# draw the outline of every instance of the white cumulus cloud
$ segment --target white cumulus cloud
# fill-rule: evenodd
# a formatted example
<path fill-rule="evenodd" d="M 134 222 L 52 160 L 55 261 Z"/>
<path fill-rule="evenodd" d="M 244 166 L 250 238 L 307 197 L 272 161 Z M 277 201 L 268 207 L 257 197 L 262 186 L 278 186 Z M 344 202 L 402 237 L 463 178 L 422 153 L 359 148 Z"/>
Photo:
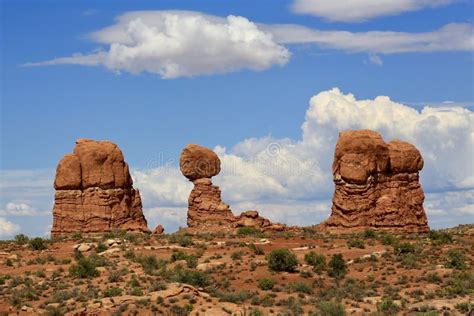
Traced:
<path fill-rule="evenodd" d="M 25 64 L 30 65 L 76 64 L 90 66 L 102 65 L 113 71 L 119 72 L 123 71 L 135 74 L 146 72 L 157 74 L 164 78 L 186 77 L 219 73 L 225 73 L 245 69 L 259 71 L 267 69 L 275 65 L 284 65 L 289 61 L 290 53 L 286 48 L 273 41 L 271 34 L 263 31 L 254 23 L 243 17 L 230 15 L 224 18 L 188 11 L 139 11 L 127 13 L 118 17 L 116 24 L 93 33 L 89 37 L 99 43 L 109 45 L 108 49 L 89 54 L 77 54 L 70 57 L 64 57 L 42 62 Z"/>
<path fill-rule="evenodd" d="M 382 16 L 397 15 L 406 12 L 418 10 L 426 8 L 432 8 L 450 4 L 455 0 L 352 0 L 348 1 L 338 0 L 295 0 L 292 5 L 292 10 L 297 13 L 304 14 L 308 14 L 321 17 L 331 21 L 354 22 L 358 22 Z"/>
<path fill-rule="evenodd" d="M 2 217 L 0 217 L 0 238 L 12 237 L 13 236 L 19 232 L 20 232 L 20 226 L 17 224 L 13 223 Z"/>
<path fill-rule="evenodd" d="M 421 182 L 427 194 L 425 206 L 431 219 L 435 219 L 435 226 L 454 222 L 447 219 L 454 213 L 458 223 L 473 221 L 470 210 L 472 206 L 474 145 L 474 112 L 461 107 L 424 107 L 420 112 L 406 105 L 392 101 L 388 96 L 380 96 L 366 100 L 358 100 L 353 94 L 344 94 L 337 88 L 316 94 L 311 100 L 302 128 L 301 139 L 279 139 L 268 137 L 245 139 L 229 149 L 218 145 L 214 149 L 221 159 L 222 172 L 212 180 L 221 188 L 224 201 L 230 203 L 235 214 L 247 209 L 256 209 L 272 220 L 295 224 L 317 224 L 330 213 L 330 200 L 334 189 L 331 168 L 335 145 L 340 131 L 351 129 L 372 129 L 380 132 L 386 141 L 398 138 L 412 143 L 418 147 L 425 159 L 425 166 L 421 173 Z M 187 209 L 187 198 L 193 185 L 181 175 L 177 167 L 168 167 L 134 171 L 135 184 L 141 189 L 146 212 L 148 208 L 153 209 L 154 218 L 160 221 L 160 211 L 164 212 L 162 219 L 167 222 L 173 222 L 176 227 L 186 225 L 182 220 Z M 456 201 L 451 208 L 446 200 L 449 195 Z M 180 209 L 183 213 L 183 217 L 175 216 Z"/>
<path fill-rule="evenodd" d="M 419 52 L 466 51 L 474 52 L 474 25 L 467 23 L 450 23 L 434 31 L 417 33 L 411 32 L 381 31 L 354 32 L 335 30 L 327 31 L 323 31 L 296 24 L 287 24 L 262 26 L 264 29 L 273 34 L 275 41 L 282 44 L 295 44 L 312 43 L 323 49 L 336 49 L 351 53 L 387 54 Z"/>
<path fill-rule="evenodd" d="M 253 22 L 242 16 L 219 17 L 191 11 L 132 11 L 117 17 L 115 24 L 92 33 L 87 37 L 102 46 L 91 53 L 76 53 L 71 56 L 61 57 L 45 61 L 24 63 L 23 66 L 42 66 L 68 64 L 88 66 L 103 66 L 116 73 L 125 72 L 137 74 L 146 72 L 156 74 L 165 79 L 227 73 L 245 69 L 261 71 L 276 65 L 282 66 L 288 63 L 291 53 L 285 45 L 310 43 L 321 49 L 335 49 L 350 53 L 369 53 L 369 61 L 382 66 L 382 60 L 377 54 L 409 53 L 414 52 L 474 51 L 474 26 L 468 23 L 451 23 L 432 31 L 415 33 L 411 32 L 382 31 L 353 32 L 342 30 L 319 30 L 296 24 L 265 24 Z"/>

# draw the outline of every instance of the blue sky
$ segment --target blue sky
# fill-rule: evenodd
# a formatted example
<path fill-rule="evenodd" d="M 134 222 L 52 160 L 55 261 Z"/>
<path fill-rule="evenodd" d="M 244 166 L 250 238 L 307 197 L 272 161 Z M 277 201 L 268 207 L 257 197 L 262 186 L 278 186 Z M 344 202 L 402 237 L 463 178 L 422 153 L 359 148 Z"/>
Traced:
<path fill-rule="evenodd" d="M 47 231 L 50 224 L 53 197 L 52 180 L 57 162 L 65 153 L 71 152 L 76 138 L 110 139 L 119 145 L 134 173 L 135 182 L 142 192 L 147 216 L 151 226 L 162 221 L 172 230 L 184 223 L 186 205 L 182 203 L 190 186 L 174 169 L 163 175 L 155 173 L 156 161 L 163 158 L 175 167 L 181 148 L 188 143 L 197 143 L 222 150 L 223 162 L 256 154 L 253 149 L 243 149 L 247 138 L 259 144 L 278 143 L 281 147 L 310 142 L 311 136 L 303 137 L 302 123 L 312 121 L 308 114 L 311 109 L 310 98 L 338 86 L 341 95 L 354 94 L 356 100 L 376 100 L 376 96 L 388 96 L 391 100 L 422 110 L 426 104 L 438 109 L 446 100 L 454 114 L 440 117 L 441 122 L 431 143 L 417 134 L 405 132 L 403 126 L 417 125 L 409 120 L 428 120 L 430 116 L 407 116 L 407 122 L 380 123 L 379 127 L 384 137 L 404 137 L 437 159 L 438 165 L 428 163 L 423 180 L 427 198 L 428 215 L 436 227 L 473 221 L 472 156 L 472 112 L 474 103 L 473 4 L 469 1 L 439 1 L 407 0 L 394 7 L 390 4 L 367 12 L 371 0 L 354 1 L 361 7 L 347 9 L 362 15 L 347 17 L 325 0 L 265 1 L 114 1 L 113 6 L 107 1 L 5 1 L 1 2 L 1 173 L 0 226 L 8 227 L 0 237 L 8 238 L 8 233 L 22 231 L 40 235 Z M 278 189 L 268 191 L 262 183 L 251 189 L 262 193 L 247 197 L 228 192 L 240 189 L 239 183 L 254 182 L 250 176 L 221 175 L 215 179 L 222 186 L 224 198 L 233 203 L 236 213 L 247 207 L 260 208 L 269 218 L 298 224 L 298 209 L 303 209 L 318 222 L 327 216 L 332 188 L 331 180 L 316 180 L 328 175 L 326 168 L 332 161 L 332 137 L 326 151 L 308 151 L 323 156 L 315 158 L 321 169 L 317 179 L 290 181 L 283 171 L 270 177 L 280 184 Z M 257 42 L 248 42 L 249 50 L 244 50 L 229 39 L 208 37 L 209 43 L 195 43 L 182 29 L 177 42 L 190 45 L 182 51 L 167 51 L 157 42 L 160 30 L 146 38 L 155 25 L 149 25 L 143 14 L 152 14 L 152 22 L 161 19 L 163 10 L 187 10 L 201 21 L 194 29 L 205 34 L 207 27 L 216 27 L 214 17 L 221 17 L 220 24 L 230 25 L 227 15 L 244 17 L 242 36 L 259 36 Z M 132 35 L 139 39 L 134 43 L 119 42 L 106 31 L 94 39 L 89 35 L 112 25 L 127 26 L 138 19 L 142 22 Z M 449 166 L 443 179 L 431 176 L 452 158 L 453 151 L 464 152 L 460 167 L 467 166 L 463 176 Z M 111 45 L 116 45 L 147 57 L 129 57 L 124 61 L 112 53 Z M 165 196 L 169 189 L 164 183 L 171 183 L 182 188 L 181 196 L 171 199 Z M 294 198 L 291 194 L 310 184 L 327 188 L 307 191 L 305 196 Z M 341 128 L 366 128 L 371 122 L 359 121 L 353 125 L 331 124 Z M 114 19 L 134 11 L 144 11 L 121 23 Z M 87 66 L 75 56 L 87 56 L 98 66 Z M 178 27 L 188 21 L 183 13 L 174 11 L 179 19 Z M 448 205 L 461 211 L 454 217 L 445 209 Z M 206 46 L 215 47 L 216 55 L 209 54 Z M 345 31 L 354 36 L 347 40 L 340 31 Z M 453 145 L 450 151 L 443 151 L 443 144 Z M 288 216 L 282 205 L 296 215 Z M 454 106 L 460 106 L 461 112 L 453 111 Z"/>

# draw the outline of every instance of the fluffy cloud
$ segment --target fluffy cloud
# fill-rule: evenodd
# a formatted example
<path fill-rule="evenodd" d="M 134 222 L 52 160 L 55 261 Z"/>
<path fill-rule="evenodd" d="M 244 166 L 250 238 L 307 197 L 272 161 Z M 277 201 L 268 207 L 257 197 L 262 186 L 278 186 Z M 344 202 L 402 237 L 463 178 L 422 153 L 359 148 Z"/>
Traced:
<path fill-rule="evenodd" d="M 287 24 L 262 26 L 263 29 L 273 34 L 275 41 L 282 44 L 293 44 L 312 43 L 321 48 L 342 50 L 351 53 L 390 54 L 399 53 L 422 52 L 457 51 L 474 51 L 474 25 L 467 23 L 453 23 L 445 25 L 436 31 L 417 33 L 386 31 L 353 32 L 343 31 L 323 31 L 306 27 L 301 25 L 295 25 Z"/>
<path fill-rule="evenodd" d="M 38 211 L 27 203 L 23 202 L 8 202 L 3 209 L 0 210 L 0 216 L 40 216 L 47 215 L 51 212 L 42 212 Z"/>
<path fill-rule="evenodd" d="M 467 23 L 448 24 L 435 31 L 419 33 L 384 31 L 352 32 L 346 31 L 323 31 L 306 27 L 301 25 L 285 24 L 275 25 L 254 23 L 244 17 L 231 15 L 225 18 L 189 11 L 136 11 L 126 13 L 118 17 L 115 24 L 90 34 L 88 38 L 107 47 L 98 49 L 90 54 L 77 53 L 73 55 L 40 62 L 27 63 L 22 66 L 41 66 L 67 64 L 90 66 L 103 66 L 114 72 L 129 72 L 135 74 L 146 72 L 158 75 L 166 79 L 233 72 L 242 69 L 248 69 L 258 71 L 265 70 L 275 65 L 285 65 L 290 59 L 290 51 L 283 45 L 312 43 L 322 49 L 336 49 L 351 53 L 368 53 L 370 61 L 378 65 L 382 65 L 382 60 L 375 54 L 386 54 L 416 52 L 461 51 L 474 51 L 474 27 Z M 353 1 L 360 4 L 365 1 Z M 343 12 L 352 12 L 346 8 Z"/>
<path fill-rule="evenodd" d="M 295 0 L 292 6 L 292 10 L 297 13 L 315 15 L 332 21 L 355 22 L 362 21 L 382 16 L 395 15 L 405 12 L 419 10 L 425 8 L 431 8 L 451 4 L 453 0 L 366 0 L 352 0 L 348 1 L 334 0 Z"/>
<path fill-rule="evenodd" d="M 311 100 L 302 128 L 302 138 L 297 140 L 267 137 L 247 139 L 228 149 L 217 145 L 214 149 L 222 160 L 222 171 L 213 181 L 221 187 L 223 199 L 231 205 L 235 213 L 248 209 L 257 209 L 272 220 L 295 224 L 317 223 L 329 214 L 333 189 L 331 166 L 334 149 L 339 132 L 348 129 L 371 129 L 379 131 L 387 141 L 397 138 L 416 144 L 424 156 L 425 166 L 421 174 L 421 180 L 427 194 L 426 206 L 430 219 L 436 219 L 435 225 L 450 223 L 447 219 L 453 212 L 458 216 L 456 222 L 472 221 L 472 208 L 474 144 L 474 112 L 461 107 L 426 107 L 419 112 L 413 108 L 393 101 L 383 95 L 370 100 L 358 100 L 351 94 L 344 94 L 338 88 L 316 94 Z M 175 227 L 185 225 L 184 218 L 188 196 L 192 186 L 180 173 L 176 167 L 169 166 L 134 172 L 135 183 L 141 190 L 146 211 L 153 208 L 153 216 L 158 222 L 161 218 Z M 456 196 L 456 207 L 450 207 L 449 196 Z"/>
<path fill-rule="evenodd" d="M 0 238 L 11 237 L 19 232 L 20 232 L 20 226 L 17 224 L 13 223 L 2 217 L 0 217 Z"/>
<path fill-rule="evenodd" d="M 271 35 L 259 29 L 257 25 L 242 17 L 230 15 L 226 18 L 217 17 L 189 11 L 139 11 L 130 12 L 118 17 L 116 24 L 91 34 L 90 38 L 100 43 L 109 45 L 108 50 L 85 55 L 81 54 L 26 65 L 76 64 L 90 66 L 102 65 L 113 71 L 119 72 L 123 71 L 135 74 L 146 72 L 158 74 L 163 78 L 171 78 L 232 72 L 241 69 L 264 70 L 276 65 L 284 65 L 289 60 L 290 54 L 286 48 L 274 42 Z"/>

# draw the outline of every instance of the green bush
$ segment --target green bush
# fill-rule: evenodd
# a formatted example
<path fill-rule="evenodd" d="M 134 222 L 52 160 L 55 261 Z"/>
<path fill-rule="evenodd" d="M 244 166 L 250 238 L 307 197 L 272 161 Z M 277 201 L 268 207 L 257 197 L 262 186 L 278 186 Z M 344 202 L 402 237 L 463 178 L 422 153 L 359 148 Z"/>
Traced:
<path fill-rule="evenodd" d="M 38 250 L 43 250 L 47 249 L 47 246 L 43 238 L 39 237 L 37 237 L 35 238 L 30 240 L 29 243 L 30 247 L 34 250 L 40 251 Z"/>
<path fill-rule="evenodd" d="M 395 246 L 399 243 L 399 241 L 397 237 L 393 235 L 388 233 L 384 233 L 383 235 L 382 233 L 379 237 L 380 242 L 384 245 L 388 245 Z"/>
<path fill-rule="evenodd" d="M 262 234 L 262 232 L 258 229 L 254 227 L 239 227 L 237 230 L 237 235 L 240 236 L 261 236 Z"/>
<path fill-rule="evenodd" d="M 106 245 L 102 243 L 98 243 L 98 244 L 96 249 L 97 253 L 105 252 L 103 251 L 107 250 L 107 246 Z"/>
<path fill-rule="evenodd" d="M 363 237 L 366 238 L 376 238 L 376 236 L 377 236 L 375 231 L 371 229 L 366 229 L 363 234 Z"/>
<path fill-rule="evenodd" d="M 271 290 L 275 286 L 276 282 L 274 279 L 266 278 L 262 279 L 259 279 L 258 282 L 258 287 L 263 290 Z"/>
<path fill-rule="evenodd" d="M 347 244 L 349 248 L 356 248 L 363 249 L 365 248 L 365 244 L 363 240 L 359 239 L 351 239 L 347 241 Z"/>
<path fill-rule="evenodd" d="M 151 255 L 148 256 L 143 256 L 138 258 L 137 261 L 141 264 L 143 269 L 146 274 L 153 274 L 153 272 L 163 266 L 163 262 L 159 262 L 156 257 L 157 256 Z"/>
<path fill-rule="evenodd" d="M 264 255 L 264 250 L 260 247 L 256 246 L 254 243 L 250 243 L 248 246 L 254 253 L 256 255 Z"/>
<path fill-rule="evenodd" d="M 400 309 L 400 307 L 394 302 L 393 302 L 392 298 L 388 297 L 384 297 L 381 301 L 377 303 L 377 310 L 385 315 L 395 315 Z"/>
<path fill-rule="evenodd" d="M 232 260 L 240 260 L 242 258 L 243 254 L 243 252 L 241 251 L 236 251 L 232 253 L 231 256 Z"/>
<path fill-rule="evenodd" d="M 291 252 L 285 248 L 280 249 L 272 250 L 268 257 L 268 265 L 270 270 L 277 271 L 282 271 L 293 272 L 298 264 L 297 257 Z"/>
<path fill-rule="evenodd" d="M 109 287 L 105 289 L 104 289 L 103 293 L 104 297 L 112 297 L 121 295 L 122 291 L 123 290 L 117 287 Z"/>
<path fill-rule="evenodd" d="M 14 238 L 17 244 L 22 245 L 26 244 L 27 242 L 28 244 L 29 238 L 29 237 L 23 234 L 19 234 L 14 237 Z"/>
<path fill-rule="evenodd" d="M 451 235 L 449 232 L 439 231 L 430 230 L 428 234 L 428 236 L 432 241 L 433 244 L 438 245 L 452 243 L 453 241 L 452 233 Z"/>
<path fill-rule="evenodd" d="M 175 262 L 181 260 L 185 260 L 188 268 L 195 268 L 197 265 L 198 259 L 196 256 L 192 255 L 188 255 L 185 253 L 181 251 L 177 251 L 172 254 L 171 259 L 170 257 L 171 262 Z"/>
<path fill-rule="evenodd" d="M 173 270 L 166 271 L 165 277 L 169 280 L 175 282 L 184 283 L 199 287 L 204 287 L 210 284 L 210 279 L 208 274 L 204 272 L 187 270 L 180 266 L 176 266 Z"/>
<path fill-rule="evenodd" d="M 343 278 L 346 274 L 347 273 L 347 269 L 345 261 L 343 258 L 342 254 L 334 254 L 329 262 L 329 275 L 334 278 L 339 279 Z"/>
<path fill-rule="evenodd" d="M 466 268 L 466 264 L 465 261 L 466 259 L 463 253 L 462 253 L 458 250 L 452 249 L 447 252 L 447 258 L 446 267 L 460 270 Z"/>
<path fill-rule="evenodd" d="M 289 284 L 288 288 L 292 291 L 301 293 L 310 294 L 312 293 L 312 285 L 304 282 L 295 282 L 290 284 Z"/>
<path fill-rule="evenodd" d="M 96 277 L 100 275 L 99 271 L 96 268 L 97 266 L 95 262 L 89 258 L 85 257 L 83 257 L 78 260 L 76 264 L 72 265 L 69 269 L 69 272 L 72 276 L 82 278 L 92 278 Z"/>
<path fill-rule="evenodd" d="M 318 304 L 318 307 L 320 312 L 319 316 L 345 316 L 346 314 L 344 306 L 341 303 L 328 301 L 323 301 Z"/>
<path fill-rule="evenodd" d="M 187 247 L 193 244 L 190 236 L 180 233 L 176 233 L 168 236 L 168 241 L 171 243 L 180 245 L 182 247 Z"/>
<path fill-rule="evenodd" d="M 305 262 L 310 265 L 313 266 L 313 272 L 320 274 L 325 270 L 327 265 L 325 256 L 321 254 L 317 254 L 313 251 L 307 253 L 304 258 Z"/>
<path fill-rule="evenodd" d="M 410 254 L 408 253 L 414 254 L 416 251 L 415 245 L 414 245 L 410 243 L 402 243 L 395 246 L 395 250 L 398 255 L 405 254 Z"/>

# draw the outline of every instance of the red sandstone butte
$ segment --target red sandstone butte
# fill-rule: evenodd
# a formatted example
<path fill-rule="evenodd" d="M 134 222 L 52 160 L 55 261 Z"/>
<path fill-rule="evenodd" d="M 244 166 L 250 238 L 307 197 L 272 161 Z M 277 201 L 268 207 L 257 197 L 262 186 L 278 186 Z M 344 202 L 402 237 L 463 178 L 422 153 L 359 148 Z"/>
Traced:
<path fill-rule="evenodd" d="M 377 132 L 369 130 L 359 130 L 341 132 L 336 146 L 333 165 L 333 176 L 335 187 L 331 216 L 318 226 L 322 228 L 335 231 L 357 231 L 369 228 L 380 229 L 398 232 L 425 232 L 429 230 L 427 218 L 423 208 L 424 194 L 419 181 L 419 172 L 423 166 L 423 159 L 417 148 L 409 143 L 398 140 L 394 140 L 387 144 Z"/>
<path fill-rule="evenodd" d="M 58 164 L 54 184 L 56 191 L 53 212 L 53 224 L 51 232 L 51 237 L 66 236 L 74 232 L 89 233 L 102 233 L 117 229 L 140 232 L 148 232 L 147 222 L 142 211 L 142 205 L 139 191 L 133 188 L 133 183 L 128 166 L 119 147 L 110 141 L 95 141 L 87 139 L 78 139 L 75 145 L 74 152 L 66 154 Z"/>

